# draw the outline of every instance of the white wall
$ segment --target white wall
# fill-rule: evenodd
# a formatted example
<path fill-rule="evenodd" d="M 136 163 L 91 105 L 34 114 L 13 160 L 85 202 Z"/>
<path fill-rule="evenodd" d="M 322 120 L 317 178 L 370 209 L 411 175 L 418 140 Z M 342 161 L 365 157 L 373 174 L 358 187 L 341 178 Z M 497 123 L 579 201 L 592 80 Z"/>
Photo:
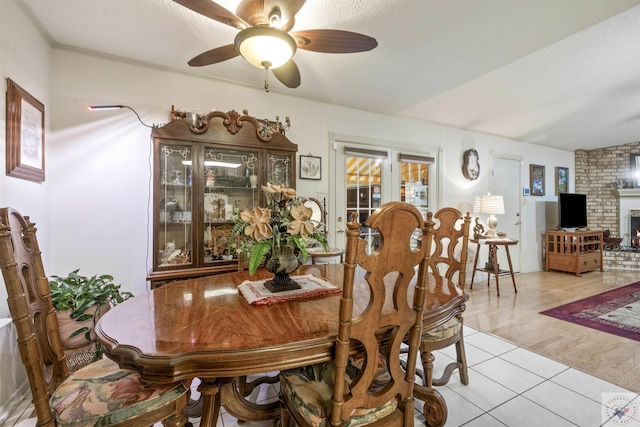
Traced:
<path fill-rule="evenodd" d="M 45 105 L 45 183 L 40 183 L 6 176 L 4 172 L 0 174 L 0 207 L 10 206 L 31 217 L 38 229 L 38 237 L 41 249 L 49 247 L 52 225 L 50 220 L 51 180 L 52 173 L 47 160 L 50 154 L 49 135 L 48 131 L 51 127 L 50 77 L 50 49 L 48 45 L 13 1 L 0 1 L 0 75 L 2 79 L 1 85 L 6 93 L 6 81 L 8 77 Z M 0 106 L 0 165 L 6 164 L 6 101 L 1 101 Z M 6 302 L 6 291 L 3 285 L 0 289 L 0 317 L 9 317 Z M 49 265 L 49 251 L 43 251 L 43 260 L 45 267 Z"/>

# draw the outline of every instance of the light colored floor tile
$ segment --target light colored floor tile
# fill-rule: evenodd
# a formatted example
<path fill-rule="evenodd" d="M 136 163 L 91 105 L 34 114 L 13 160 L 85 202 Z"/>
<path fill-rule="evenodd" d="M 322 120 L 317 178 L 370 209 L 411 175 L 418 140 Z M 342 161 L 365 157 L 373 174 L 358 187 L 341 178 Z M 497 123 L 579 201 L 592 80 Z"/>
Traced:
<path fill-rule="evenodd" d="M 481 408 L 486 412 L 498 406 L 508 400 L 516 396 L 515 392 L 483 375 L 474 371 L 470 371 L 470 380 L 468 385 L 464 385 L 458 382 L 450 382 L 447 387 L 473 404 Z"/>
<path fill-rule="evenodd" d="M 524 369 L 499 358 L 494 358 L 477 365 L 469 369 L 479 373 L 491 379 L 517 393 L 521 393 L 543 382 L 543 378 Z"/>
<path fill-rule="evenodd" d="M 485 413 L 479 417 L 472 420 L 464 425 L 464 427 L 505 427 L 505 424 L 504 424 L 492 416 Z"/>
<path fill-rule="evenodd" d="M 628 390 L 600 379 L 584 373 L 576 369 L 570 368 L 554 377 L 550 380 L 565 387 L 574 390 L 583 395 L 597 402 L 602 402 L 602 393 L 615 392 L 628 392 Z"/>
<path fill-rule="evenodd" d="M 465 337 L 471 335 L 478 333 L 480 333 L 479 331 L 465 324 L 463 328 L 463 334 Z"/>
<path fill-rule="evenodd" d="M 470 367 L 478 364 L 490 359 L 496 356 L 478 347 L 467 342 L 467 338 L 465 338 L 465 351 L 467 362 L 467 366 Z"/>
<path fill-rule="evenodd" d="M 517 348 L 501 355 L 500 358 L 530 371 L 547 379 L 552 377 L 568 369 L 568 366 L 544 357 L 531 351 L 521 348 Z"/>
<path fill-rule="evenodd" d="M 517 346 L 499 338 L 483 333 L 477 333 L 465 338 L 465 342 L 489 353 L 497 356 L 509 351 L 514 350 Z"/>
<path fill-rule="evenodd" d="M 538 427 L 542 426 L 565 427 L 575 427 L 575 425 L 556 414 L 519 395 L 488 413 L 509 427 Z"/>
<path fill-rule="evenodd" d="M 532 401 L 582 427 L 597 427 L 601 425 L 603 421 L 602 414 L 602 405 L 584 396 L 550 381 L 545 382 L 524 393 L 523 396 Z"/>

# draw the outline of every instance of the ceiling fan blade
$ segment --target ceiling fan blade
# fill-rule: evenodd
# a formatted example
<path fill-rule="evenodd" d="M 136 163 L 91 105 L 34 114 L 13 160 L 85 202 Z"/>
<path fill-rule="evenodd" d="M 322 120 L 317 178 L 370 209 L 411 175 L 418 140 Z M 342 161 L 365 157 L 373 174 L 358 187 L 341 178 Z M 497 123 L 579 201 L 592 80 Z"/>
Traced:
<path fill-rule="evenodd" d="M 237 6 L 236 14 L 244 20 L 254 26 L 261 25 L 270 25 L 276 28 L 286 31 L 285 26 L 292 28 L 295 15 L 305 3 L 305 0 L 244 0 Z M 278 17 L 278 22 L 271 22 L 270 18 L 275 12 Z"/>
<path fill-rule="evenodd" d="M 249 27 L 249 24 L 225 8 L 210 0 L 175 0 L 173 1 L 191 10 L 214 20 L 241 30 Z"/>
<path fill-rule="evenodd" d="M 301 82 L 301 78 L 299 70 L 292 58 L 286 64 L 278 68 L 272 70 L 276 78 L 288 88 L 297 88 Z"/>
<path fill-rule="evenodd" d="M 298 44 L 298 48 L 312 51 L 330 53 L 350 53 L 368 51 L 374 49 L 378 44 L 375 38 L 361 34 L 342 30 L 322 29 L 316 30 L 306 30 L 290 33 L 296 40 Z"/>
<path fill-rule="evenodd" d="M 239 53 L 235 48 L 235 44 L 230 44 L 224 46 L 218 47 L 204 52 L 198 55 L 191 59 L 188 63 L 191 66 L 204 66 L 213 64 L 221 62 L 235 57 L 239 55 Z"/>

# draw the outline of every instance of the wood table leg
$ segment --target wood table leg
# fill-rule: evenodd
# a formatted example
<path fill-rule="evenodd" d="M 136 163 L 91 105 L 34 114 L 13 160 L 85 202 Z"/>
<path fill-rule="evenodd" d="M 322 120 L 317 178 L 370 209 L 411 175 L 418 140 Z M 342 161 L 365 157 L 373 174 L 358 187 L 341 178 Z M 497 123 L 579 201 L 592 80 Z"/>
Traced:
<path fill-rule="evenodd" d="M 515 293 L 517 293 L 517 291 L 515 279 L 513 270 L 512 263 L 510 256 L 509 249 L 508 245 L 505 247 L 508 263 L 511 276 L 514 288 Z"/>
<path fill-rule="evenodd" d="M 203 399 L 202 418 L 201 416 L 200 427 L 216 427 L 219 415 L 221 400 L 221 395 L 220 393 L 222 384 L 215 378 L 204 378 L 198 387 Z"/>
<path fill-rule="evenodd" d="M 493 255 L 493 270 L 495 277 L 496 282 L 497 296 L 500 297 L 499 284 L 499 267 L 497 255 L 497 245 L 491 245 L 491 246 L 490 250 Z"/>
<path fill-rule="evenodd" d="M 472 277 L 470 285 L 470 289 L 474 288 L 473 287 L 474 280 L 477 267 L 478 258 L 479 258 L 480 247 L 480 243 L 477 243 L 476 254 L 475 253 L 474 265 L 472 273 Z"/>
<path fill-rule="evenodd" d="M 277 400 L 273 402 L 265 404 L 259 404 L 251 402 L 245 399 L 248 394 L 242 385 L 243 378 L 236 378 L 232 381 L 222 386 L 220 394 L 222 400 L 222 404 L 227 412 L 242 422 L 246 421 L 250 421 L 254 422 L 258 421 L 271 420 L 277 418 L 280 414 L 280 402 Z M 271 381 L 266 380 L 261 382 L 270 383 Z M 277 376 L 274 380 L 278 380 Z"/>

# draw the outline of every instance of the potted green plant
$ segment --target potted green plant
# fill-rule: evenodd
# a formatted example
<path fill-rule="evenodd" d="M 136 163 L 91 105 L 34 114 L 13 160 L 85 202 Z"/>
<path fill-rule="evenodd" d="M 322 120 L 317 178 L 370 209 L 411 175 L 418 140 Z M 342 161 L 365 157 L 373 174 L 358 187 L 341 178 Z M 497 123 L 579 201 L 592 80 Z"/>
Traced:
<path fill-rule="evenodd" d="M 54 275 L 49 282 L 53 304 L 56 310 L 60 329 L 60 334 L 64 347 L 69 349 L 81 347 L 92 343 L 96 343 L 96 350 L 92 360 L 97 360 L 102 357 L 102 347 L 97 341 L 93 331 L 98 320 L 110 307 L 118 304 L 133 296 L 130 292 L 120 291 L 121 285 L 115 285 L 112 275 L 104 275 L 88 277 L 79 274 L 79 268 L 63 277 Z"/>

